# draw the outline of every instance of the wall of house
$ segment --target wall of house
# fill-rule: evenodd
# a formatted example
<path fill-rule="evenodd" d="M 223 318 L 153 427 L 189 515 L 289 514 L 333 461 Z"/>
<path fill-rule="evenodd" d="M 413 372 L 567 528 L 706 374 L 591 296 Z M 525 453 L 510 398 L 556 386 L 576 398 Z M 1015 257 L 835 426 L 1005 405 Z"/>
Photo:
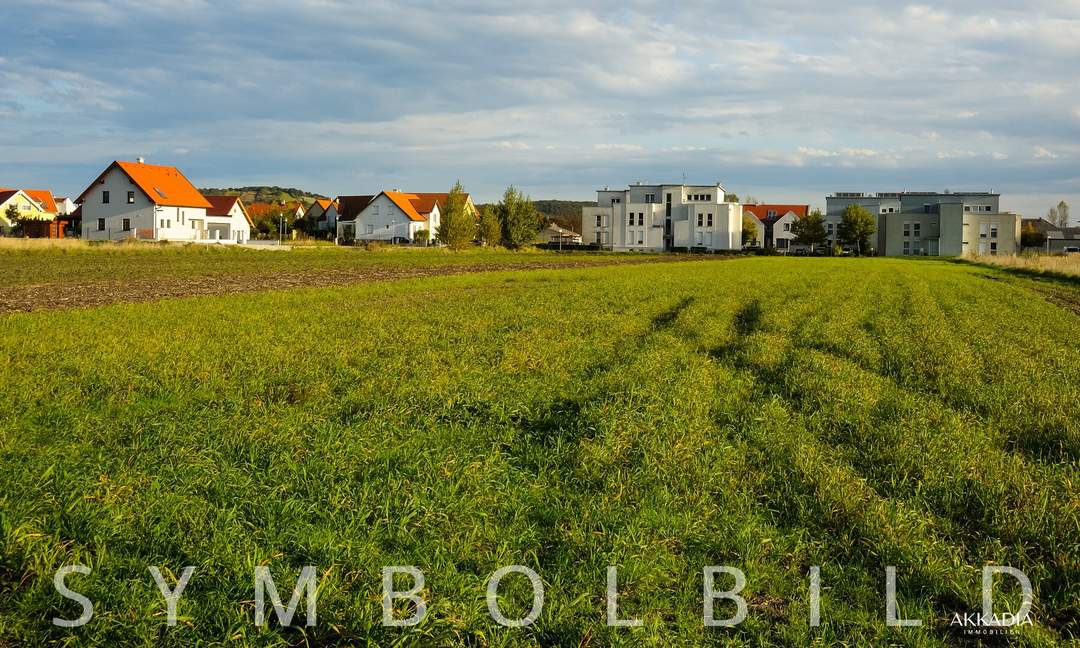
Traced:
<path fill-rule="evenodd" d="M 413 221 L 385 195 L 379 195 L 357 216 L 355 239 L 360 240 L 382 240 L 389 241 L 395 237 L 413 238 L 417 230 L 428 228 L 428 222 Z"/>
<path fill-rule="evenodd" d="M 136 230 L 156 230 L 155 205 L 120 169 L 114 167 L 84 196 L 82 207 L 82 235 L 85 240 L 116 240 L 133 236 Z M 125 218 L 129 219 L 130 231 L 123 230 L 123 222 Z M 103 202 L 103 193 L 109 191 L 109 203 Z M 132 202 L 128 201 L 127 195 L 129 191 L 133 193 Z M 104 219 L 103 223 L 99 225 L 99 219 Z"/>

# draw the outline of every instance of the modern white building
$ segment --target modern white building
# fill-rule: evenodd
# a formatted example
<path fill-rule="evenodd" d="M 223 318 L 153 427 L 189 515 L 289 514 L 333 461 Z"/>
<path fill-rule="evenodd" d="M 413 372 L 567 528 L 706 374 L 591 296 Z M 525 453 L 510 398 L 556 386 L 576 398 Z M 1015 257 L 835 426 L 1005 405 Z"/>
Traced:
<path fill-rule="evenodd" d="M 232 213 L 216 214 L 213 206 L 176 167 L 145 164 L 141 159 L 135 162 L 113 161 L 75 201 L 81 205 L 82 237 L 88 240 L 116 240 L 131 238 L 144 240 L 237 243 L 250 238 L 250 226 L 245 219 Z"/>
<path fill-rule="evenodd" d="M 597 191 L 597 207 L 582 207 L 582 239 L 585 244 L 596 244 L 604 248 L 619 250 L 660 251 L 681 249 L 707 251 L 741 250 L 742 205 L 725 201 L 726 193 L 723 185 L 647 184 L 637 183 L 624 190 L 601 189 Z"/>
<path fill-rule="evenodd" d="M 1020 251 L 1021 216 L 1000 210 L 1000 194 L 992 192 L 878 192 L 877 193 L 838 192 L 826 198 L 827 208 L 825 216 L 826 228 L 830 246 L 843 244 L 837 237 L 844 210 L 851 204 L 861 205 L 875 217 L 876 232 L 869 241 L 876 254 L 888 256 L 953 256 L 1014 254 Z"/>
<path fill-rule="evenodd" d="M 207 200 L 211 203 L 212 207 L 207 210 L 206 236 L 208 240 L 223 242 L 246 243 L 251 239 L 252 220 L 247 212 L 242 199 L 238 196 L 207 196 Z"/>

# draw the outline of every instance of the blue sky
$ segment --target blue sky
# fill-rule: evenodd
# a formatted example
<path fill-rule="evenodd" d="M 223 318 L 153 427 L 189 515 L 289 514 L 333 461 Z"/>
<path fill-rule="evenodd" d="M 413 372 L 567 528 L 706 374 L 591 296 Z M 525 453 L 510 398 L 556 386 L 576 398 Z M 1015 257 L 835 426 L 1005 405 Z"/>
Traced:
<path fill-rule="evenodd" d="M 594 199 L 597 186 L 662 181 L 721 182 L 731 191 L 765 200 L 821 203 L 831 190 L 998 190 L 1006 207 L 1034 217 L 1064 198 L 1080 213 L 1080 1 L 963 1 L 934 6 L 881 1 L 857 5 L 829 0 L 813 3 L 737 0 L 729 3 L 529 2 L 394 3 L 317 0 L 211 2 L 151 0 L 5 0 L 6 37 L 0 40 L 0 185 L 52 188 L 58 194 L 77 194 L 113 158 L 177 165 L 201 187 L 280 183 L 332 195 L 395 188 L 422 191 L 446 190 L 457 177 L 480 201 L 494 198 L 510 183 L 538 198 Z"/>

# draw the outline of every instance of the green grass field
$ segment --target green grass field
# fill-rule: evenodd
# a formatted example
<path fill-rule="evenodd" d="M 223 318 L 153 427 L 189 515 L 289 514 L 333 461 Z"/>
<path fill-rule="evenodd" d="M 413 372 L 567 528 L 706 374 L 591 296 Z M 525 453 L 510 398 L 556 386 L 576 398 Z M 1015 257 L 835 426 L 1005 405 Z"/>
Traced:
<path fill-rule="evenodd" d="M 1020 567 L 1035 585 L 1034 624 L 1007 638 L 1020 645 L 1049 646 L 1080 640 L 1080 285 L 945 261 L 759 258 L 719 261 L 492 273 L 3 316 L 0 364 L 0 646 L 57 642 L 62 645 L 654 645 L 957 645 L 970 641 L 949 617 L 980 608 L 980 569 L 985 563 Z M 253 570 L 268 565 L 286 600 L 302 565 L 320 570 L 317 627 L 254 627 Z M 546 588 L 543 614 L 528 628 L 504 629 L 487 616 L 484 585 L 495 568 L 524 564 L 540 573 Z M 381 626 L 380 568 L 413 564 L 426 574 L 427 617 L 416 629 Z M 702 567 L 731 564 L 747 573 L 748 620 L 733 628 L 702 628 Z M 67 582 L 96 605 L 92 622 L 71 630 L 51 626 L 52 617 L 75 618 L 80 608 L 52 589 L 55 569 L 76 562 L 94 569 Z M 180 624 L 166 628 L 164 601 L 147 569 L 197 569 L 179 604 Z M 604 596 L 606 566 L 619 565 L 620 615 L 643 619 L 641 628 L 606 628 Z M 888 628 L 885 624 L 885 565 L 897 565 L 900 614 L 924 620 L 920 628 Z M 524 614 L 531 599 L 524 579 L 504 581 L 506 613 Z M 808 570 L 822 567 L 821 626 L 809 627 Z M 1020 596 L 1003 580 L 996 605 L 1014 610 Z M 719 603 L 717 616 L 731 615 L 734 604 Z"/>

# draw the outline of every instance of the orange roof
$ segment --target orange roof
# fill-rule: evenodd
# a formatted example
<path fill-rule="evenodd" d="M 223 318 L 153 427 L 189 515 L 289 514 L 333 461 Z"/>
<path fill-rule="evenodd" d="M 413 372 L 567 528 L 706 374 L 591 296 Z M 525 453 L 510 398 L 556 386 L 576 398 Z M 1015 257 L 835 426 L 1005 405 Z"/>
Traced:
<path fill-rule="evenodd" d="M 789 212 L 793 212 L 797 218 L 803 218 L 809 213 L 809 205 L 775 204 L 744 204 L 743 211 L 754 215 L 758 220 L 765 221 L 769 218 L 769 213 L 771 210 L 775 214 L 773 218 L 779 218 L 785 215 Z"/>
<path fill-rule="evenodd" d="M 211 208 L 211 204 L 206 199 L 198 190 L 176 167 L 146 164 L 137 162 L 115 161 L 79 196 L 76 202 L 82 203 L 86 196 L 105 175 L 114 168 L 118 168 L 132 180 L 153 204 L 165 206 Z"/>
<path fill-rule="evenodd" d="M 42 206 L 45 211 L 55 214 L 58 210 L 53 196 L 49 190 L 44 190 L 24 189 L 23 191 Z"/>
<path fill-rule="evenodd" d="M 331 206 L 332 202 L 330 199 L 319 199 L 315 201 L 322 209 L 324 211 L 328 209 Z"/>
<path fill-rule="evenodd" d="M 406 193 L 390 191 L 382 192 L 413 221 L 426 221 L 437 204 L 442 209 L 445 205 L 449 193 Z M 464 197 L 469 205 L 469 194 L 465 192 Z"/>

